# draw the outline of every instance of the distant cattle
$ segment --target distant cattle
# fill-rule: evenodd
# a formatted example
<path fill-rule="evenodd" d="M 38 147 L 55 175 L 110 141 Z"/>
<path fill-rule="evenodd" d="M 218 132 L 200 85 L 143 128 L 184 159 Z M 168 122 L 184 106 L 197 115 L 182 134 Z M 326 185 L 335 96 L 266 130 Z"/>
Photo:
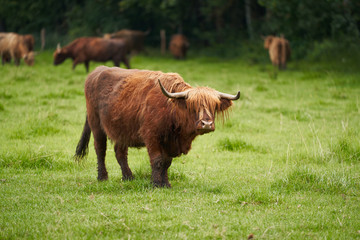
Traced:
<path fill-rule="evenodd" d="M 94 37 L 82 37 L 75 40 L 66 46 L 62 48 L 58 45 L 57 50 L 53 53 L 54 59 L 54 65 L 60 64 L 68 58 L 73 59 L 72 69 L 75 69 L 76 65 L 80 63 L 84 63 L 86 68 L 87 73 L 89 70 L 89 61 L 105 62 L 110 60 L 113 61 L 115 66 L 119 66 L 121 61 L 125 64 L 127 68 L 130 68 L 129 62 L 127 58 L 127 48 L 124 40 L 116 39 L 106 39 Z"/>
<path fill-rule="evenodd" d="M 23 35 L 21 35 L 14 33 L 0 33 L 0 53 L 2 61 L 2 64 L 4 64 L 11 61 L 11 59 L 14 59 L 14 63 L 18 66 L 20 64 L 20 60 L 24 58 L 24 62 L 31 67 L 34 63 L 34 59 L 35 55 L 33 51 L 29 50 L 26 39 Z"/>
<path fill-rule="evenodd" d="M 34 35 L 29 34 L 25 34 L 27 35 L 24 35 L 24 39 L 26 44 L 29 51 L 33 51 L 34 50 L 35 40 L 33 36 Z"/>
<path fill-rule="evenodd" d="M 85 92 L 87 111 L 86 119 L 81 138 L 77 146 L 75 157 L 80 159 L 86 156 L 91 132 L 93 133 L 98 165 L 98 180 L 106 180 L 108 176 L 105 164 L 105 155 L 108 138 L 115 143 L 115 154 L 122 171 L 123 180 L 133 179 L 133 175 L 128 165 L 127 155 L 129 147 L 141 147 L 146 146 L 149 155 L 152 172 L 152 181 L 155 186 L 170 187 L 167 171 L 171 164 L 173 158 L 188 153 L 196 136 L 211 132 L 215 130 L 214 120 L 216 115 L 224 116 L 224 112 L 232 105 L 232 101 L 240 98 L 240 92 L 235 95 L 226 94 L 207 87 L 192 87 L 183 80 L 181 76 L 175 73 L 163 73 L 159 71 L 131 70 L 101 66 L 88 75 L 85 85 Z"/>
<path fill-rule="evenodd" d="M 117 32 L 109 34 L 105 34 L 104 37 L 106 39 L 123 39 L 125 40 L 128 47 L 129 52 L 133 54 L 136 54 L 140 52 L 144 51 L 144 44 L 145 36 L 149 34 L 150 30 L 149 30 L 145 32 L 136 30 L 132 30 L 124 29 Z"/>
<path fill-rule="evenodd" d="M 266 36 L 268 37 L 264 37 L 264 48 L 269 50 L 269 54 L 272 64 L 280 69 L 286 69 L 286 65 L 289 60 L 291 55 L 291 51 L 289 42 L 284 37 Z"/>
<path fill-rule="evenodd" d="M 177 59 L 184 59 L 186 56 L 187 51 L 189 47 L 189 43 L 187 39 L 184 35 L 180 34 L 176 34 L 171 37 L 171 38 L 169 46 L 169 49 L 172 55 Z"/>

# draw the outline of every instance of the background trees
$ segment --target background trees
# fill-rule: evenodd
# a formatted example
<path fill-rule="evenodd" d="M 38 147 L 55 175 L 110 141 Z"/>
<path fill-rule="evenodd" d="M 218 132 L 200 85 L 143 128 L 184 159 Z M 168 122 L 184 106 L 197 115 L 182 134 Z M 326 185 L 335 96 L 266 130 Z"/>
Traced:
<path fill-rule="evenodd" d="M 360 2 L 353 0 L 246 0 L 149 0 L 145 1 L 139 0 L 39 0 L 35 1 L 29 0 L 0 0 L 0 31 L 12 31 L 22 33 L 32 33 L 38 35 L 41 29 L 45 28 L 48 35 L 57 39 L 66 37 L 70 39 L 81 36 L 100 36 L 104 33 L 111 32 L 124 28 L 143 30 L 151 30 L 148 40 L 148 44 L 159 45 L 159 29 L 165 29 L 169 35 L 180 31 L 188 36 L 193 45 L 210 46 L 238 44 L 249 39 L 260 39 L 260 35 L 273 34 L 283 34 L 293 42 L 295 46 L 325 39 L 351 39 L 359 42 L 360 16 Z"/>

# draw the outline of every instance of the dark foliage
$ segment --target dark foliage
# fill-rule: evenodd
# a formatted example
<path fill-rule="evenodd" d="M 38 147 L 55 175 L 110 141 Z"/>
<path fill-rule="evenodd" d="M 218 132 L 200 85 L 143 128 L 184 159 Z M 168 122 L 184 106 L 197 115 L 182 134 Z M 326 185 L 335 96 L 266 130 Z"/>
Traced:
<path fill-rule="evenodd" d="M 20 33 L 33 33 L 37 39 L 42 28 L 46 28 L 49 39 L 48 45 L 56 44 L 60 36 L 67 36 L 62 43 L 67 43 L 77 37 L 84 36 L 101 36 L 105 33 L 113 32 L 125 28 L 145 31 L 152 30 L 146 40 L 147 45 L 159 46 L 160 38 L 159 30 L 165 29 L 168 37 L 176 33 L 181 33 L 187 36 L 192 46 L 211 47 L 225 46 L 229 48 L 240 44 L 251 37 L 259 39 L 261 35 L 277 35 L 284 34 L 295 49 L 300 48 L 310 42 L 331 39 L 352 38 L 359 42 L 360 14 L 360 2 L 353 0 L 301 0 L 261 0 L 253 1 L 215 0 L 211 1 L 191 0 L 87 0 L 64 1 L 48 0 L 39 0 L 35 1 L 25 0 L 0 0 L 0 31 L 12 31 Z"/>

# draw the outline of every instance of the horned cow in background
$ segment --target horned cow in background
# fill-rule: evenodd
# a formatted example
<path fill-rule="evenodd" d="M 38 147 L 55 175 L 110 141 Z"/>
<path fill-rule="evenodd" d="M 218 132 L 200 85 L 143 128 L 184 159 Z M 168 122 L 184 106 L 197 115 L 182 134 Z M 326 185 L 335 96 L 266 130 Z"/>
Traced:
<path fill-rule="evenodd" d="M 34 60 L 35 56 L 34 52 L 28 48 L 26 37 L 22 35 L 14 33 L 0 33 L 0 53 L 2 61 L 2 64 L 9 62 L 13 59 L 16 66 L 19 66 L 21 58 L 25 60 L 24 61 L 27 65 L 31 66 L 34 64 Z"/>
<path fill-rule="evenodd" d="M 136 54 L 140 52 L 144 51 L 144 44 L 145 36 L 149 34 L 150 30 L 149 30 L 145 32 L 136 30 L 132 30 L 124 29 L 117 32 L 109 34 L 104 34 L 104 38 L 107 39 L 122 39 L 126 42 L 129 52 L 133 54 Z"/>
<path fill-rule="evenodd" d="M 131 68 L 129 62 L 127 58 L 127 48 L 124 40 L 118 39 L 108 39 L 93 37 L 82 37 L 75 40 L 66 46 L 61 48 L 59 44 L 53 55 L 54 59 L 54 65 L 60 64 L 68 58 L 72 58 L 73 62 L 72 69 L 75 69 L 76 65 L 80 63 L 84 63 L 87 73 L 89 70 L 89 61 L 105 62 L 111 60 L 114 62 L 114 65 L 119 67 L 121 61 L 125 64 L 127 68 Z"/>
<path fill-rule="evenodd" d="M 271 36 L 266 36 L 268 37 L 264 37 L 264 48 L 269 50 L 269 54 L 272 64 L 280 69 L 286 69 L 286 65 L 289 60 L 291 55 L 291 51 L 289 41 L 284 38 L 283 36 L 279 37 Z"/>
<path fill-rule="evenodd" d="M 189 43 L 187 39 L 184 35 L 180 34 L 176 34 L 172 36 L 169 45 L 169 49 L 172 55 L 177 59 L 184 59 L 186 56 L 187 51 L 189 47 Z"/>
<path fill-rule="evenodd" d="M 240 98 L 240 92 L 236 95 L 225 94 L 207 87 L 192 87 L 188 84 L 177 73 L 163 73 L 159 71 L 131 70 L 101 66 L 95 69 L 87 78 L 85 85 L 85 92 L 87 111 L 86 119 L 81 138 L 77 146 L 75 157 L 80 159 L 86 156 L 91 132 L 93 133 L 98 165 L 98 180 L 106 180 L 108 176 L 105 164 L 105 156 L 108 137 L 115 143 L 115 154 L 122 171 L 123 180 L 133 179 L 133 175 L 128 165 L 127 155 L 129 147 L 141 147 L 146 146 L 150 160 L 152 171 L 152 181 L 155 186 L 171 186 L 168 180 L 168 170 L 173 158 L 189 152 L 192 142 L 196 136 L 215 131 L 214 117 L 219 113 L 224 118 L 224 112 L 232 105 L 232 101 Z"/>

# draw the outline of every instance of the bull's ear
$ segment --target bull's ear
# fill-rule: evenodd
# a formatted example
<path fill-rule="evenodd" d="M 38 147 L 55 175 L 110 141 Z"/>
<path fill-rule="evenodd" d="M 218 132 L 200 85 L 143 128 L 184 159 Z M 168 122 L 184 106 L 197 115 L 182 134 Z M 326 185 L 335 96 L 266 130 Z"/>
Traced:
<path fill-rule="evenodd" d="M 222 98 L 220 101 L 221 101 L 220 106 L 219 104 L 218 112 L 220 112 L 224 111 L 230 107 L 231 105 L 232 107 L 232 101 L 227 99 Z"/>

